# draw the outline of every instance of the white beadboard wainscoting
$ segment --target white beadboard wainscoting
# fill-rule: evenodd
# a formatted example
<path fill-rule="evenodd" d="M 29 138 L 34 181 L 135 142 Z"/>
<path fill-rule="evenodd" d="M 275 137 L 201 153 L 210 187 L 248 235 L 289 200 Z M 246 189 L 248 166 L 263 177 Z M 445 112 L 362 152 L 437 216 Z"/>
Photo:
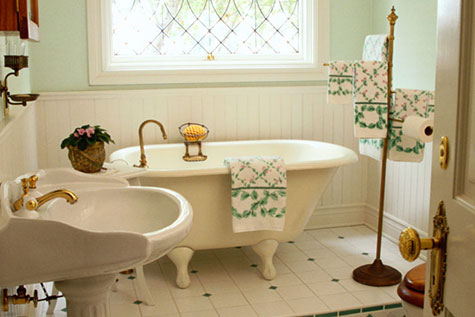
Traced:
<path fill-rule="evenodd" d="M 145 144 L 183 142 L 177 127 L 186 122 L 196 122 L 205 124 L 211 130 L 207 141 L 262 139 L 302 139 L 323 141 L 343 145 L 357 151 L 358 143 L 353 134 L 353 109 L 349 105 L 326 105 L 326 88 L 322 86 L 306 87 L 215 88 L 146 90 L 111 91 L 66 93 L 43 93 L 37 104 L 39 163 L 40 168 L 70 166 L 66 151 L 59 148 L 62 138 L 70 134 L 75 127 L 85 124 L 99 124 L 108 130 L 116 144 L 106 146 L 107 154 L 117 149 L 138 144 L 138 127 L 142 121 L 152 118 L 162 121 L 169 138 L 163 142 L 159 128 L 154 125 L 147 126 L 144 131 Z M 364 214 L 366 209 L 367 191 L 368 159 L 362 156 L 358 163 L 339 169 L 309 224 L 309 227 L 359 224 L 364 223 Z"/>
<path fill-rule="evenodd" d="M 423 162 L 418 163 L 400 162 L 388 161 L 386 180 L 384 231 L 387 236 L 393 240 L 398 240 L 399 235 L 402 230 L 409 226 L 413 227 L 422 235 L 427 235 L 429 227 L 429 219 L 431 176 L 432 152 L 433 143 L 426 143 Z M 377 228 L 377 221 L 379 201 L 380 162 L 370 159 L 368 169 L 368 208 L 366 218 L 366 224 L 373 228 Z"/>
<path fill-rule="evenodd" d="M 154 125 L 147 126 L 144 131 L 145 144 L 182 142 L 177 128 L 184 122 L 198 122 L 207 125 L 211 131 L 207 141 L 258 139 L 301 139 L 322 141 L 343 145 L 358 152 L 358 141 L 353 134 L 353 108 L 348 105 L 326 105 L 326 86 L 306 86 L 300 87 L 217 88 L 97 91 L 57 93 L 43 93 L 36 104 L 37 122 L 38 164 L 42 168 L 70 166 L 66 150 L 61 150 L 59 146 L 62 139 L 76 127 L 87 123 L 100 125 L 108 130 L 117 144 L 106 145 L 107 154 L 117 149 L 138 144 L 138 127 L 142 121 L 153 118 L 162 122 L 169 137 L 167 141 L 162 140 L 160 130 Z M 379 189 L 379 164 L 361 155 L 358 163 L 339 169 L 310 220 L 308 228 L 325 227 L 368 223 L 372 225 L 379 195 L 374 191 Z M 405 180 L 422 177 L 408 194 L 407 205 L 414 206 L 429 204 L 425 195 L 412 195 L 413 191 L 425 191 L 421 186 L 430 181 L 430 175 L 413 172 L 427 166 L 427 162 L 421 164 L 407 163 L 390 163 L 392 171 L 388 177 L 397 180 L 394 185 L 388 185 L 388 191 L 398 191 L 387 195 L 388 220 L 396 222 L 400 228 L 407 223 L 424 230 L 423 222 L 427 216 L 413 216 L 410 209 L 400 210 L 401 204 L 398 199 L 405 195 Z M 400 164 L 420 165 L 408 169 Z"/>

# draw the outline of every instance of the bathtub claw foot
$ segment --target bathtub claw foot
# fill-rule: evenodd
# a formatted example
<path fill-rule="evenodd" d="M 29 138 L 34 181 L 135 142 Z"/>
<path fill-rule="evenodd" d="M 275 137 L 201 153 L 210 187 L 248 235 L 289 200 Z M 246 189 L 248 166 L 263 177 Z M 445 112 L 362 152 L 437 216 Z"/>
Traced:
<path fill-rule="evenodd" d="M 190 277 L 188 271 L 188 265 L 194 253 L 193 249 L 186 247 L 178 247 L 170 251 L 167 255 L 171 261 L 175 264 L 177 272 L 176 283 L 178 287 L 183 289 L 189 287 L 190 283 Z"/>
<path fill-rule="evenodd" d="M 276 251 L 279 243 L 275 240 L 267 239 L 269 240 L 264 240 L 251 247 L 256 253 L 261 258 L 262 264 L 260 271 L 261 271 L 263 277 L 268 280 L 273 280 L 276 276 L 276 270 L 273 264 L 273 257 Z"/>

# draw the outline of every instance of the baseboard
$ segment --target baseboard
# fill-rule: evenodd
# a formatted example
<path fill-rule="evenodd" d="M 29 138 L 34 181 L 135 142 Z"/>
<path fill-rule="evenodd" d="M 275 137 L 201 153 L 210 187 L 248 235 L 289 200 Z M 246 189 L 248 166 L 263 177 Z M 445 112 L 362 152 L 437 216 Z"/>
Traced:
<path fill-rule="evenodd" d="M 329 206 L 321 206 L 316 208 L 309 220 L 307 224 L 306 229 L 313 229 L 334 227 L 345 226 L 357 225 L 361 225 L 365 223 L 366 204 L 362 203 L 363 204 L 352 204 Z"/>
<path fill-rule="evenodd" d="M 398 242 L 401 231 L 408 227 L 412 227 L 422 236 L 427 236 L 426 232 L 420 229 L 413 226 L 402 220 L 389 214 L 384 214 L 383 221 L 383 235 L 390 240 L 396 243 Z M 376 207 L 367 204 L 366 212 L 366 216 L 364 222 L 367 226 L 377 231 L 378 211 Z"/>
<path fill-rule="evenodd" d="M 429 235 L 424 231 L 411 225 L 404 221 L 392 215 L 388 214 L 384 214 L 383 219 L 383 236 L 393 242 L 397 244 L 399 240 L 399 236 L 402 231 L 408 227 L 412 227 L 419 233 L 421 237 L 425 237 Z M 366 205 L 366 215 L 364 223 L 373 230 L 377 231 L 378 215 L 378 210 L 375 206 Z M 427 257 L 426 252 L 422 250 L 420 257 L 425 261 Z"/>

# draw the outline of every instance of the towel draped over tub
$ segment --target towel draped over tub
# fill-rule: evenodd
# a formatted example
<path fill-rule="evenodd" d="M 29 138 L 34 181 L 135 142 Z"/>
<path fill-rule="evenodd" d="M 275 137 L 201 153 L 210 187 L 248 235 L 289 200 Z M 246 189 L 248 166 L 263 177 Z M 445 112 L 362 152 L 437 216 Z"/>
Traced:
<path fill-rule="evenodd" d="M 262 230 L 266 230 L 283 231 L 285 221 L 287 180 L 285 166 L 283 159 L 276 156 L 270 156 L 268 157 L 252 157 L 226 158 L 225 163 L 230 169 L 231 173 L 232 187 L 231 199 L 232 201 L 232 209 L 231 209 L 233 232 L 244 232 Z"/>

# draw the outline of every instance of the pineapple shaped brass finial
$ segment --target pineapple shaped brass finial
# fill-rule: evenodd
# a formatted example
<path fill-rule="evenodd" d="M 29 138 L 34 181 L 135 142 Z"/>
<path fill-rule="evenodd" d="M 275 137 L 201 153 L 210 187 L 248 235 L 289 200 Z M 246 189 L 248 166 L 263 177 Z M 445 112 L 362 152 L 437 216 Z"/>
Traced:
<path fill-rule="evenodd" d="M 395 10 L 396 11 L 394 6 L 392 6 L 391 12 L 387 17 L 388 20 L 391 25 L 394 25 L 395 24 L 397 19 L 398 19 L 398 16 L 395 14 Z"/>

